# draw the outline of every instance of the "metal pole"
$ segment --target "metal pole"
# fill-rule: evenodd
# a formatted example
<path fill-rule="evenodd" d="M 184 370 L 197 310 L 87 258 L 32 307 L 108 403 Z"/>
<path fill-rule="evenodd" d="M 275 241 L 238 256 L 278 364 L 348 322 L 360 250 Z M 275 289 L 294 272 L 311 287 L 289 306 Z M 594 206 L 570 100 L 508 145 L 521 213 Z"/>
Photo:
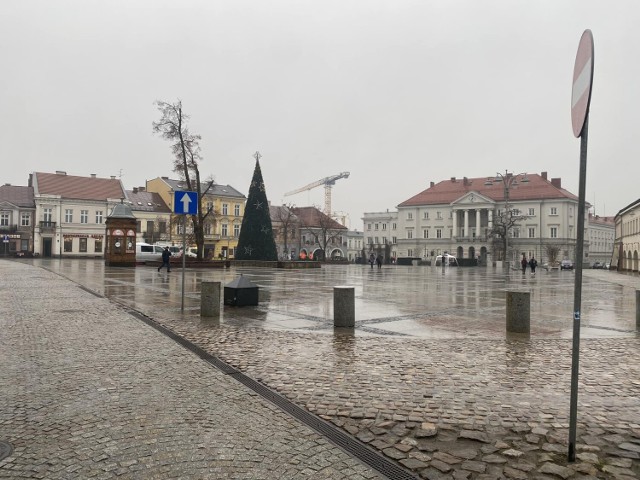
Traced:
<path fill-rule="evenodd" d="M 587 156 L 588 124 L 589 118 L 587 114 L 581 135 L 579 189 L 576 255 L 574 297 L 573 322 L 572 364 L 571 373 L 571 385 L 568 457 L 568 462 L 574 462 L 576 455 L 576 434 L 578 391 L 580 332 L 581 289 L 582 285 L 582 270 L 584 242 L 584 224 Z"/>
<path fill-rule="evenodd" d="M 183 217 L 183 242 L 182 265 L 182 282 L 181 305 L 181 312 L 184 312 L 184 302 L 185 282 L 186 248 L 186 234 L 187 216 L 186 213 Z"/>
<path fill-rule="evenodd" d="M 509 242 L 509 225 L 510 219 L 508 214 L 509 208 L 509 195 L 508 174 L 509 173 L 505 172 L 504 183 L 505 210 L 505 247 L 504 260 L 507 271 L 509 273 L 510 266 L 509 264 L 510 260 L 508 256 Z"/>

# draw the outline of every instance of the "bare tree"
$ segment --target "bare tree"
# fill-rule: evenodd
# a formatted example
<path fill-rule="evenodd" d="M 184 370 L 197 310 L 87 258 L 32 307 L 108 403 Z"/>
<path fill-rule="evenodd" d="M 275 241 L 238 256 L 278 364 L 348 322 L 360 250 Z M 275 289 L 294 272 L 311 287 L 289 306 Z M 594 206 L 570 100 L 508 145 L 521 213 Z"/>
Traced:
<path fill-rule="evenodd" d="M 188 124 L 189 117 L 183 111 L 182 104 L 180 100 L 174 103 L 159 101 L 155 102 L 160 114 L 160 120 L 152 123 L 153 131 L 171 143 L 171 150 L 174 156 L 174 172 L 178 173 L 189 191 L 198 192 L 198 213 L 192 216 L 193 234 L 198 252 L 198 259 L 203 259 L 204 237 L 204 226 L 209 216 L 215 215 L 213 208 L 207 209 L 202 208 L 203 198 L 212 188 L 214 184 L 212 179 L 202 184 L 199 168 L 199 163 L 202 159 L 199 143 L 201 139 L 200 135 L 193 134 L 189 131 Z"/>
<path fill-rule="evenodd" d="M 507 256 L 508 236 L 516 223 L 524 218 L 518 211 L 512 209 L 507 205 L 505 209 L 498 212 L 498 214 L 494 216 L 492 228 L 488 233 L 492 240 L 495 258 L 505 260 Z"/>
<path fill-rule="evenodd" d="M 547 256 L 549 266 L 553 266 L 557 265 L 558 261 L 558 255 L 561 250 L 561 246 L 554 244 L 547 244 L 545 247 L 545 252 Z"/>
<path fill-rule="evenodd" d="M 339 243 L 342 248 L 342 237 L 346 228 L 321 211 L 318 207 L 314 207 L 315 213 L 312 223 L 303 225 L 302 229 L 314 239 L 314 243 L 320 247 L 323 257 L 321 260 L 326 260 L 327 256 L 327 250 L 332 244 Z"/>
<path fill-rule="evenodd" d="M 274 219 L 280 226 L 281 234 L 283 241 L 284 252 L 285 258 L 289 258 L 289 238 L 295 238 L 295 231 L 298 223 L 298 219 L 293 211 L 296 205 L 289 203 L 277 208 Z"/>

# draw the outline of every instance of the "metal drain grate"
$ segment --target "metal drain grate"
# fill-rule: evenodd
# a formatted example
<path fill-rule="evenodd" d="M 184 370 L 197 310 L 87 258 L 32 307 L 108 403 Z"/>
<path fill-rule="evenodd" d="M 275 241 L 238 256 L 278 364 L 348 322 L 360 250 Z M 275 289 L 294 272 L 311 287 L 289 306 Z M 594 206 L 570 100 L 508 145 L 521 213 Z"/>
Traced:
<path fill-rule="evenodd" d="M 401 467 L 348 434 L 313 414 L 305 410 L 267 387 L 244 374 L 225 362 L 207 352 L 200 347 L 187 340 L 142 314 L 133 310 L 129 310 L 130 314 L 167 336 L 212 365 L 252 390 L 301 422 L 314 430 L 365 464 L 369 466 L 388 478 L 395 480 L 414 480 L 418 478 L 407 470 Z"/>
<path fill-rule="evenodd" d="M 10 456 L 13 451 L 13 450 L 12 446 L 8 443 L 3 441 L 0 441 L 0 461 L 9 456 Z"/>

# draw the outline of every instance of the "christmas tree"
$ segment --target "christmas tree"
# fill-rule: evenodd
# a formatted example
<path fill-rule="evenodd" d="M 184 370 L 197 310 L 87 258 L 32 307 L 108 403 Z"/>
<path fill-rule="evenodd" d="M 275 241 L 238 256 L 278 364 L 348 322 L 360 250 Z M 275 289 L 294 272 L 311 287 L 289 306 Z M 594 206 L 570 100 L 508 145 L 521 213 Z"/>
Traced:
<path fill-rule="evenodd" d="M 260 152 L 255 152 L 256 164 L 245 208 L 244 215 L 235 256 L 239 260 L 254 260 L 277 261 L 277 252 L 272 227 L 266 191 L 259 162 Z"/>

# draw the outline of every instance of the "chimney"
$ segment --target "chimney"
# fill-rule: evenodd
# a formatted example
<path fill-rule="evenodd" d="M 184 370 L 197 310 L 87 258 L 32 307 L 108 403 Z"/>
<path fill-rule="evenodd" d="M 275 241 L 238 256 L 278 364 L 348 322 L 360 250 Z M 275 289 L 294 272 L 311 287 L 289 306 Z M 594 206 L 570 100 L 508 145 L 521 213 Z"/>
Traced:
<path fill-rule="evenodd" d="M 551 184 L 555 187 L 560 189 L 561 187 L 562 189 L 561 182 L 561 178 L 552 178 L 551 180 Z"/>
<path fill-rule="evenodd" d="M 56 174 L 59 175 L 66 175 L 66 172 L 64 171 L 56 171 Z"/>
<path fill-rule="evenodd" d="M 113 180 L 117 179 L 116 178 L 116 177 L 117 176 L 113 175 L 109 177 Z"/>
<path fill-rule="evenodd" d="M 96 178 L 96 174 L 95 173 L 91 173 L 93 174 L 90 174 L 91 179 L 92 178 Z"/>
<path fill-rule="evenodd" d="M 29 187 L 33 187 L 33 175 L 31 172 L 29 175 L 28 181 L 28 185 Z"/>
<path fill-rule="evenodd" d="M 467 186 L 469 184 L 468 179 L 466 176 L 464 177 L 463 178 L 463 185 Z"/>
<path fill-rule="evenodd" d="M 168 180 L 168 177 L 164 176 L 162 176 L 161 179 L 166 180 Z"/>
<path fill-rule="evenodd" d="M 140 192 L 144 192 L 146 191 L 146 187 L 144 187 L 140 186 L 139 188 L 138 186 L 138 191 Z"/>
<path fill-rule="evenodd" d="M 541 172 L 541 176 L 544 180 L 548 180 L 548 176 L 546 175 L 548 175 L 546 171 L 542 171 L 544 172 Z"/>
<path fill-rule="evenodd" d="M 133 187 L 133 193 L 136 194 L 138 193 L 138 189 L 137 187 Z"/>
<path fill-rule="evenodd" d="M 451 182 L 456 182 L 456 177 L 451 177 Z"/>
<path fill-rule="evenodd" d="M 431 181 L 430 183 L 430 187 L 434 187 L 435 183 L 436 182 Z"/>

